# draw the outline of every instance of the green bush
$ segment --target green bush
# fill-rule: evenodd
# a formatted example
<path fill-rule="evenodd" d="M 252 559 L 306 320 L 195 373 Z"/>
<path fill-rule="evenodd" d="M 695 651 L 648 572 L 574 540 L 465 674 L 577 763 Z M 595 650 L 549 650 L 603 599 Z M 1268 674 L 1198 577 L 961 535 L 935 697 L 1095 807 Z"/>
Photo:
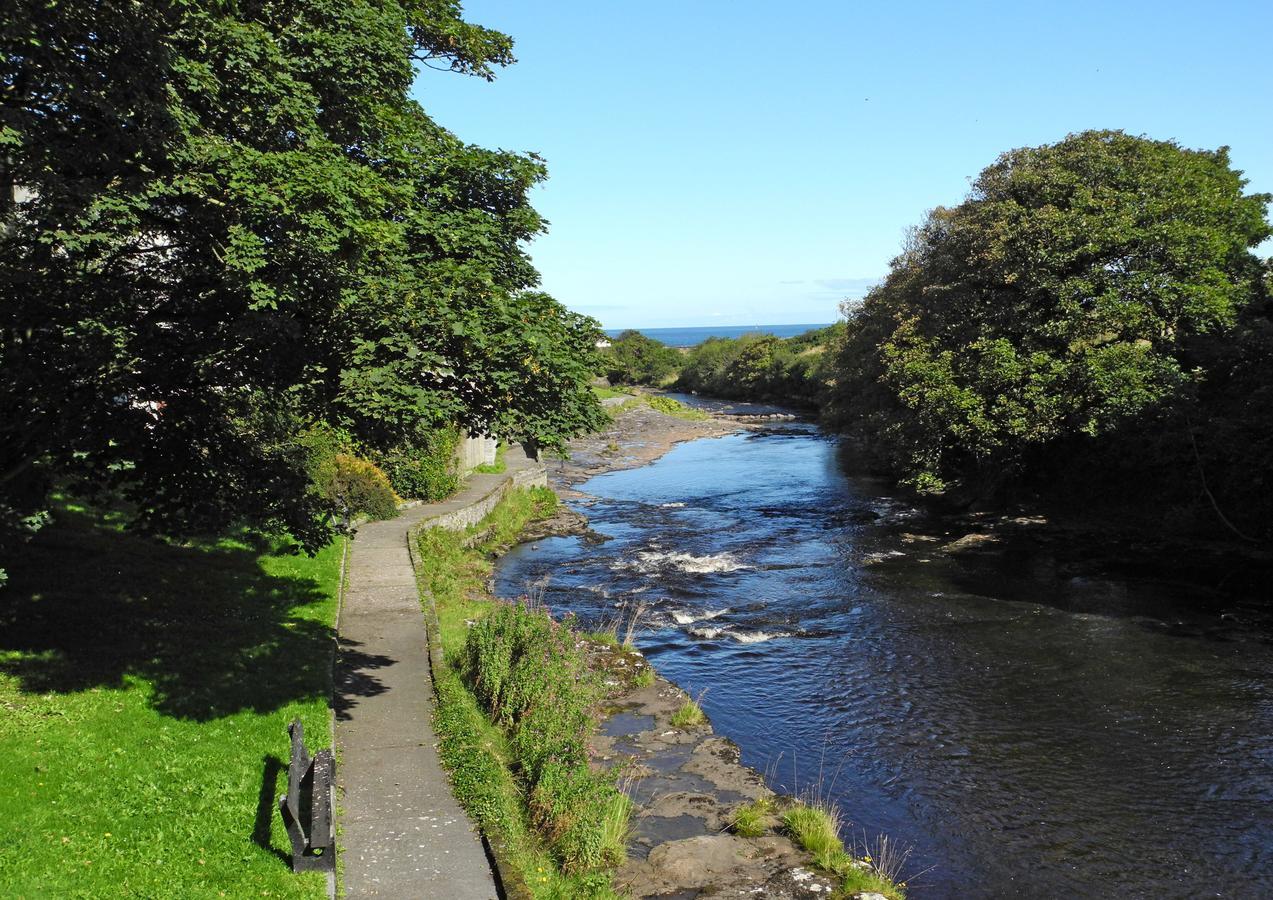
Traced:
<path fill-rule="evenodd" d="M 334 457 L 332 478 L 326 488 L 328 494 L 337 503 L 338 507 L 352 515 L 365 515 L 372 519 L 386 519 L 396 517 L 398 498 L 384 472 L 373 463 L 349 454 L 341 453 Z"/>
<path fill-rule="evenodd" d="M 709 417 L 704 411 L 686 405 L 671 397 L 656 395 L 648 396 L 647 402 L 650 407 L 659 412 L 679 418 L 690 420 L 703 420 Z"/>
<path fill-rule="evenodd" d="M 687 356 L 676 384 L 678 389 L 729 399 L 771 401 L 805 407 L 818 408 L 824 403 L 832 375 L 826 348 L 836 346 L 843 336 L 845 329 L 844 322 L 785 339 L 763 334 L 749 334 L 736 339 L 718 338 L 709 339 L 691 350 Z"/>
<path fill-rule="evenodd" d="M 393 518 L 397 513 L 398 497 L 385 473 L 373 463 L 359 457 L 355 451 L 355 444 L 348 432 L 325 423 L 319 423 L 302 434 L 299 442 L 305 453 L 305 465 L 314 491 L 326 501 L 337 515 L 359 516 L 365 515 L 373 519 Z"/>
<path fill-rule="evenodd" d="M 304 452 L 305 468 L 314 487 L 326 496 L 328 488 L 335 477 L 336 469 L 335 457 L 339 454 L 354 454 L 354 441 L 348 432 L 325 423 L 321 422 L 305 430 L 297 439 Z"/>
<path fill-rule="evenodd" d="M 400 496 L 424 500 L 441 500 L 453 494 L 458 486 L 459 478 L 456 469 L 455 452 L 461 437 L 457 428 L 450 427 L 437 429 L 421 429 L 413 439 L 387 451 L 375 454 L 375 460 L 387 476 L 393 488 Z"/>
<path fill-rule="evenodd" d="M 659 385 L 674 378 L 680 369 L 682 356 L 680 352 L 635 330 L 628 330 L 621 333 L 601 355 L 602 370 L 612 384 L 628 384 Z"/>
<path fill-rule="evenodd" d="M 470 629 L 459 663 L 461 675 L 494 722 L 509 732 L 511 754 L 525 788 L 532 823 L 544 838 L 564 872 L 580 872 L 621 863 L 629 805 L 608 775 L 590 770 L 586 741 L 597 725 L 590 709 L 600 690 L 568 624 L 555 622 L 546 611 L 519 604 L 499 604 L 493 612 Z"/>

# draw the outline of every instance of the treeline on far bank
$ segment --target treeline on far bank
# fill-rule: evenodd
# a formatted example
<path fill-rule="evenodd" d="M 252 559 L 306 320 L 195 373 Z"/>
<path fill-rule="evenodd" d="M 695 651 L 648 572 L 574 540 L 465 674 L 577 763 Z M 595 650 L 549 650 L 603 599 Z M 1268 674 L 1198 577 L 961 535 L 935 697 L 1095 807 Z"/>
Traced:
<path fill-rule="evenodd" d="M 833 381 L 833 355 L 826 352 L 842 343 L 847 325 L 841 322 L 788 338 L 761 333 L 747 334 L 737 338 L 711 338 L 686 351 L 668 347 L 634 330 L 625 331 L 605 350 L 603 370 L 612 383 L 661 387 L 732 400 L 765 401 L 818 410 L 828 401 L 828 391 Z"/>
<path fill-rule="evenodd" d="M 626 353 L 622 345 L 639 339 L 627 334 L 610 349 L 611 375 L 626 375 L 614 360 L 639 359 L 633 379 L 726 398 L 782 402 L 818 409 L 824 424 L 847 434 L 859 460 L 923 494 L 937 494 L 962 503 L 1035 498 L 1056 508 L 1130 517 L 1157 530 L 1265 544 L 1273 539 L 1273 263 L 1255 252 L 1273 233 L 1266 214 L 1271 195 L 1243 193 L 1247 182 L 1230 164 L 1228 150 L 1198 151 L 1116 131 L 1091 131 L 1069 136 L 1056 144 L 1008 151 L 979 175 L 964 203 L 933 209 L 909 235 L 885 278 L 860 302 L 843 304 L 844 323 L 787 340 L 764 336 L 708 341 L 689 351 Z"/>

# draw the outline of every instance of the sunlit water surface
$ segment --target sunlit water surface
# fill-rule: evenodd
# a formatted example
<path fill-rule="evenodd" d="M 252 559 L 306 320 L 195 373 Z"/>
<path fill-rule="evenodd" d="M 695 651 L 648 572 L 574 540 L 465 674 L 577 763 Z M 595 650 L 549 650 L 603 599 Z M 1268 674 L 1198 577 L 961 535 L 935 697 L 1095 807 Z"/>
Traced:
<path fill-rule="evenodd" d="M 664 675 L 698 695 L 717 729 L 742 745 L 744 761 L 767 773 L 776 788 L 819 790 L 838 802 L 851 824 L 845 837 L 886 834 L 914 847 L 912 897 L 1273 896 L 1273 646 L 1266 626 L 1231 626 L 1236 617 L 1210 604 L 1203 613 L 1185 588 L 1091 576 L 1037 555 L 994 562 L 957 560 L 936 551 L 937 544 L 902 537 L 935 526 L 875 483 L 843 476 L 832 441 L 806 427 L 686 443 L 648 467 L 598 476 L 581 487 L 599 500 L 582 508 L 610 542 L 591 547 L 574 538 L 552 538 L 514 550 L 498 566 L 497 590 L 512 598 L 539 581 L 553 611 L 602 625 L 639 601 L 649 604 L 638 643 Z"/>

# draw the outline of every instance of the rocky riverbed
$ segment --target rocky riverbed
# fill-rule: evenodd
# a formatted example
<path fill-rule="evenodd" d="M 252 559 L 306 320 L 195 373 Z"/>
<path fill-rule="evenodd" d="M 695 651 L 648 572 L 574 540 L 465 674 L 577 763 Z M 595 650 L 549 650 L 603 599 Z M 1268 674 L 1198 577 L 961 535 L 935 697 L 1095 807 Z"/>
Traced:
<path fill-rule="evenodd" d="M 777 808 L 782 806 L 759 773 L 741 763 L 739 748 L 730 739 L 716 735 L 709 721 L 678 727 L 672 718 L 689 697 L 684 691 L 660 676 L 640 678 L 649 665 L 640 654 L 626 648 L 588 641 L 587 647 L 594 669 L 602 673 L 610 692 L 602 725 L 590 744 L 596 765 L 616 771 L 634 806 L 627 861 L 614 877 L 615 888 L 634 898 L 765 897 L 780 900 L 831 896 L 837 881 L 815 871 L 808 854 L 778 832 L 779 819 L 770 817 L 770 834 L 749 839 L 729 832 L 738 808 L 761 798 L 775 798 Z"/>

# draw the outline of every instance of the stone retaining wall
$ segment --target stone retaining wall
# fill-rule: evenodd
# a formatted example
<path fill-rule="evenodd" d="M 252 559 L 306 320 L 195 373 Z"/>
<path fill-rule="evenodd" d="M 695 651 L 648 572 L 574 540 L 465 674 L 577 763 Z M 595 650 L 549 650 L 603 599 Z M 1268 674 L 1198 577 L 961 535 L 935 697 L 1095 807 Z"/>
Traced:
<path fill-rule="evenodd" d="M 514 451 L 509 450 L 507 473 L 496 476 L 498 480 L 486 493 L 459 509 L 443 512 L 421 520 L 414 529 L 438 527 L 450 530 L 462 530 L 481 521 L 511 489 L 533 486 L 548 486 L 546 469 L 540 463 L 530 460 L 523 461 L 513 457 Z"/>

